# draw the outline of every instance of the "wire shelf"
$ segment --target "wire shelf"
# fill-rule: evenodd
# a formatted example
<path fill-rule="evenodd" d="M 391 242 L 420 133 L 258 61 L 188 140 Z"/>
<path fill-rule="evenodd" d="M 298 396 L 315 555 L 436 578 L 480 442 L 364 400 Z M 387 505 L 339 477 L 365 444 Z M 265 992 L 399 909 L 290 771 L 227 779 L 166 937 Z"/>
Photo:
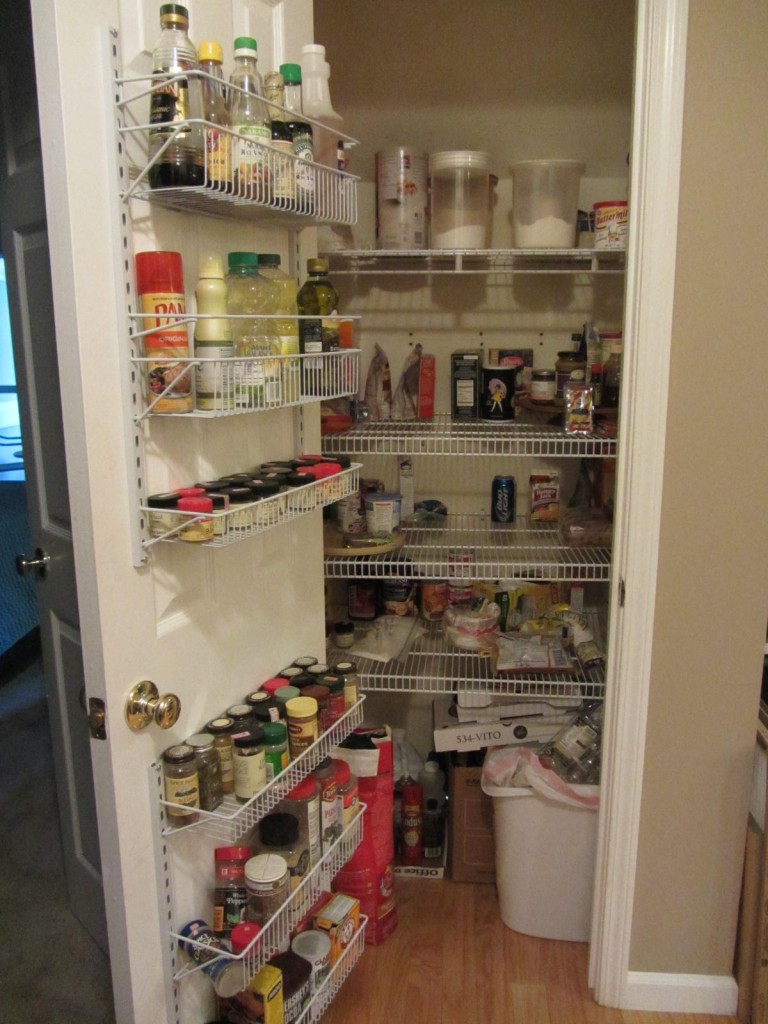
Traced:
<path fill-rule="evenodd" d="M 294 520 L 322 507 L 332 504 L 359 491 L 359 464 L 353 464 L 339 473 L 298 487 L 293 487 L 257 501 L 235 505 L 225 512 L 197 513 L 153 508 L 140 504 L 140 511 L 151 531 L 157 534 L 142 542 L 147 549 L 159 543 L 191 543 L 184 540 L 183 531 L 195 524 L 212 523 L 212 539 L 194 542 L 200 547 L 215 548 L 226 547 Z"/>
<path fill-rule="evenodd" d="M 361 688 L 370 692 L 377 691 L 440 694 L 452 693 L 457 691 L 482 692 L 524 697 L 558 697 L 603 698 L 605 688 L 604 666 L 564 673 L 539 670 L 523 673 L 495 673 L 493 659 L 490 655 L 462 650 L 452 646 L 444 633 L 440 622 L 426 624 L 426 633 L 415 640 L 407 653 L 385 663 L 359 656 L 352 650 L 358 669 Z M 588 616 L 595 637 L 599 636 L 596 615 Z"/>
<path fill-rule="evenodd" d="M 364 915 L 360 915 L 360 926 L 347 947 L 342 954 L 312 998 L 309 1005 L 297 1019 L 296 1024 L 314 1024 L 319 1021 L 336 996 L 364 951 L 365 947 L 365 929 L 369 919 Z"/>
<path fill-rule="evenodd" d="M 611 551 L 607 548 L 575 548 L 561 543 L 557 524 L 532 523 L 528 517 L 519 517 L 514 524 L 495 523 L 487 515 L 473 514 L 443 516 L 446 522 L 401 527 L 406 540 L 401 548 L 387 554 L 368 556 L 325 556 L 325 576 L 338 578 L 413 579 L 445 579 L 455 575 L 455 553 L 459 548 L 468 562 L 468 573 L 473 579 L 494 580 L 519 577 L 545 581 L 608 581 L 611 577 Z"/>
<path fill-rule="evenodd" d="M 218 962 L 231 961 L 234 970 L 242 971 L 242 991 L 272 956 L 289 948 L 291 935 L 302 917 L 306 915 L 322 893 L 329 890 L 333 878 L 349 859 L 362 840 L 365 804 L 360 803 L 358 812 L 314 868 L 306 875 L 282 905 L 265 924 L 249 946 L 240 955 L 224 951 L 218 956 L 210 957 L 210 946 L 206 943 L 187 938 L 171 930 L 171 938 L 198 953 L 202 963 L 189 958 L 174 976 L 174 980 L 178 981 Z"/>
<path fill-rule="evenodd" d="M 193 823 L 179 827 L 166 827 L 162 829 L 163 835 L 174 835 L 178 833 L 192 831 L 217 839 L 229 845 L 235 844 L 283 799 L 285 795 L 297 785 L 325 759 L 356 728 L 363 723 L 363 704 L 366 697 L 362 697 L 329 729 L 296 758 L 263 789 L 246 803 L 240 803 L 234 795 L 225 795 L 223 802 L 215 811 L 197 811 L 198 820 Z M 165 800 L 160 796 L 161 809 L 171 807 L 186 811 L 190 809 Z M 156 770 L 162 773 L 162 765 L 156 763 Z"/>
<path fill-rule="evenodd" d="M 342 434 L 329 434 L 323 438 L 324 449 L 330 453 L 413 455 L 456 455 L 578 458 L 589 457 L 615 457 L 617 448 L 616 438 L 599 430 L 587 435 L 568 435 L 558 426 L 530 424 L 518 422 L 496 423 L 452 420 L 447 414 L 438 414 L 432 420 L 366 422 Z"/>
<path fill-rule="evenodd" d="M 360 349 L 345 349 L 340 351 L 312 354 L 273 355 L 244 358 L 176 358 L 134 357 L 131 361 L 144 382 L 144 408 L 133 415 L 137 424 L 149 416 L 181 418 L 214 418 L 279 409 L 353 395 L 358 392 Z M 172 388 L 178 385 L 178 378 L 184 374 L 194 375 L 196 382 L 191 390 L 196 396 L 196 408 L 188 412 L 156 412 L 155 408 Z M 163 369 L 166 365 L 174 369 L 174 380 L 163 388 Z M 175 371 L 180 367 L 184 368 L 181 373 Z"/>
<path fill-rule="evenodd" d="M 336 276 L 349 275 L 385 275 L 496 274 L 562 274 L 623 275 L 626 267 L 626 253 L 622 250 L 586 249 L 492 249 L 484 250 L 462 249 L 426 250 L 338 250 L 323 254 L 328 258 L 331 272 Z"/>

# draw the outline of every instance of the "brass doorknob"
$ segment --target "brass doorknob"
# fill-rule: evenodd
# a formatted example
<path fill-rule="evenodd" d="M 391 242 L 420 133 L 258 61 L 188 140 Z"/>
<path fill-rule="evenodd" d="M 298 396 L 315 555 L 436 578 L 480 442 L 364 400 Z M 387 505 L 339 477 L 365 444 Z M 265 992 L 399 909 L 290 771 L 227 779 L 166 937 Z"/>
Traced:
<path fill-rule="evenodd" d="M 160 695 L 156 685 L 147 679 L 133 686 L 126 700 L 125 713 L 128 726 L 134 731 L 140 731 L 154 722 L 161 729 L 171 728 L 178 721 L 181 710 L 180 698 L 173 694 Z"/>

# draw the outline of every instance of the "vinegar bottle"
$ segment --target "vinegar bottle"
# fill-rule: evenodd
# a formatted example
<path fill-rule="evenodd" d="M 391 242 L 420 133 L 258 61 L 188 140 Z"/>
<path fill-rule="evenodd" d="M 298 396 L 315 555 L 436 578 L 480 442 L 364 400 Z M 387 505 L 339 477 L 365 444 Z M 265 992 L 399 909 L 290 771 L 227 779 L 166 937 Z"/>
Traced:
<path fill-rule="evenodd" d="M 321 258 L 307 260 L 308 276 L 298 293 L 297 302 L 299 315 L 314 317 L 310 319 L 301 320 L 299 326 L 300 352 L 309 354 L 338 351 L 340 347 L 338 322 L 327 318 L 338 314 L 338 293 L 328 278 L 328 261 Z M 321 358 L 305 360 L 303 367 L 303 381 L 305 393 L 315 395 L 324 393 L 329 375 L 324 373 L 323 362 Z"/>
<path fill-rule="evenodd" d="M 198 51 L 201 71 L 206 72 L 211 78 L 201 77 L 202 115 L 207 124 L 204 129 L 206 185 L 221 191 L 229 191 L 232 183 L 231 137 L 226 131 L 220 132 L 217 127 L 229 128 L 231 123 L 225 100 L 222 68 L 223 58 L 222 48 L 217 42 L 205 41 L 200 44 Z"/>
<path fill-rule="evenodd" d="M 301 65 L 292 63 L 280 64 L 280 69 L 284 82 L 283 100 L 287 113 L 286 122 L 291 133 L 293 146 L 293 154 L 297 158 L 294 168 L 296 179 L 296 200 L 298 209 L 305 213 L 313 212 L 315 205 L 315 175 L 311 163 L 314 159 L 312 126 L 305 120 L 302 103 Z"/>
<path fill-rule="evenodd" d="M 234 44 L 235 65 L 229 83 L 236 88 L 229 89 L 229 114 L 235 137 L 233 141 L 233 162 L 236 191 L 239 196 L 265 202 L 269 197 L 268 148 L 272 139 L 269 118 L 263 98 L 263 83 L 257 65 L 257 43 L 252 37 L 237 37 Z"/>
<path fill-rule="evenodd" d="M 262 358 L 278 354 L 279 346 L 270 320 L 264 318 L 263 314 L 271 314 L 274 306 L 274 290 L 272 284 L 258 272 L 258 255 L 248 252 L 233 252 L 228 255 L 227 293 L 227 311 L 240 317 L 232 321 L 233 342 L 236 356 L 234 378 L 235 405 L 243 408 L 258 409 L 280 405 L 281 389 L 279 361 Z"/>
<path fill-rule="evenodd" d="M 152 164 L 148 173 L 150 187 L 154 189 L 183 186 L 201 186 L 204 182 L 204 144 L 202 127 L 199 121 L 184 128 L 177 127 L 189 119 L 200 119 L 202 115 L 200 76 L 180 77 L 172 81 L 155 83 L 150 102 L 149 159 Z M 153 50 L 152 67 L 153 75 L 175 76 L 188 71 L 199 71 L 200 67 L 196 50 L 187 33 L 189 21 L 187 9 L 179 4 L 164 4 L 160 9 L 161 36 Z"/>
<path fill-rule="evenodd" d="M 302 48 L 301 64 L 302 78 L 302 108 L 305 115 L 322 125 L 322 129 L 314 133 L 314 147 L 315 161 L 335 170 L 344 168 L 343 143 L 339 136 L 343 129 L 343 118 L 334 110 L 331 100 L 329 83 L 330 75 L 330 66 L 325 59 L 325 46 L 310 43 Z"/>

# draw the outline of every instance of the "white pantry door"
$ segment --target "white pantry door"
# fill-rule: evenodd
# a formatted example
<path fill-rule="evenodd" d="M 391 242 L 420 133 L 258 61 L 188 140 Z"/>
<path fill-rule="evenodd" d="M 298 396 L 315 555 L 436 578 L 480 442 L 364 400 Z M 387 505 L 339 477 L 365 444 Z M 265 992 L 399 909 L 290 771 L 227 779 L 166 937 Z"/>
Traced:
<path fill-rule="evenodd" d="M 299 417 L 289 410 L 209 421 L 152 422 L 137 447 L 126 398 L 126 287 L 131 278 L 134 250 L 167 249 L 181 251 L 189 304 L 202 252 L 247 249 L 282 253 L 285 264 L 294 267 L 298 240 L 282 229 L 160 211 L 141 201 L 120 202 L 111 47 L 120 46 L 125 74 L 147 74 L 149 53 L 159 33 L 159 0 L 31 0 L 64 432 L 87 693 L 105 701 L 107 740 L 91 742 L 110 953 L 117 1018 L 120 1024 L 202 1024 L 214 1015 L 207 984 L 191 999 L 168 983 L 173 946 L 168 929 L 209 912 L 212 858 L 210 848 L 159 839 L 156 776 L 150 768 L 165 747 L 181 741 L 300 653 L 324 653 L 324 629 L 321 524 L 319 511 L 238 545 L 211 552 L 192 545 L 158 545 L 141 566 L 133 562 L 137 475 L 150 493 L 295 454 L 302 442 Z M 299 56 L 301 45 L 312 39 L 312 0 L 189 0 L 191 38 L 220 40 L 230 62 L 233 37 L 247 34 L 257 37 L 262 71 Z M 153 725 L 139 733 L 130 732 L 124 717 L 126 696 L 144 678 L 181 699 L 181 720 L 167 732 Z M 319 417 L 315 406 L 304 416 L 305 444 L 317 446 Z M 166 888 L 166 865 L 172 865 L 175 891 Z"/>

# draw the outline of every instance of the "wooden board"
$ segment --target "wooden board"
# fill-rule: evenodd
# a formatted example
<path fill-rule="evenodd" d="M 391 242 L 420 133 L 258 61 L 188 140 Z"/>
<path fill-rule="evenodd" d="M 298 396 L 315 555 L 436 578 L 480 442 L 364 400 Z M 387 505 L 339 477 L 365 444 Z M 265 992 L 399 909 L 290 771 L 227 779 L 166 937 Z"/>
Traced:
<path fill-rule="evenodd" d="M 405 538 L 403 534 L 395 534 L 392 541 L 376 545 L 361 547 L 347 547 L 344 542 L 344 536 L 338 528 L 331 524 L 325 524 L 324 529 L 324 555 L 350 557 L 362 557 L 389 553 L 397 550 L 402 547 Z"/>

